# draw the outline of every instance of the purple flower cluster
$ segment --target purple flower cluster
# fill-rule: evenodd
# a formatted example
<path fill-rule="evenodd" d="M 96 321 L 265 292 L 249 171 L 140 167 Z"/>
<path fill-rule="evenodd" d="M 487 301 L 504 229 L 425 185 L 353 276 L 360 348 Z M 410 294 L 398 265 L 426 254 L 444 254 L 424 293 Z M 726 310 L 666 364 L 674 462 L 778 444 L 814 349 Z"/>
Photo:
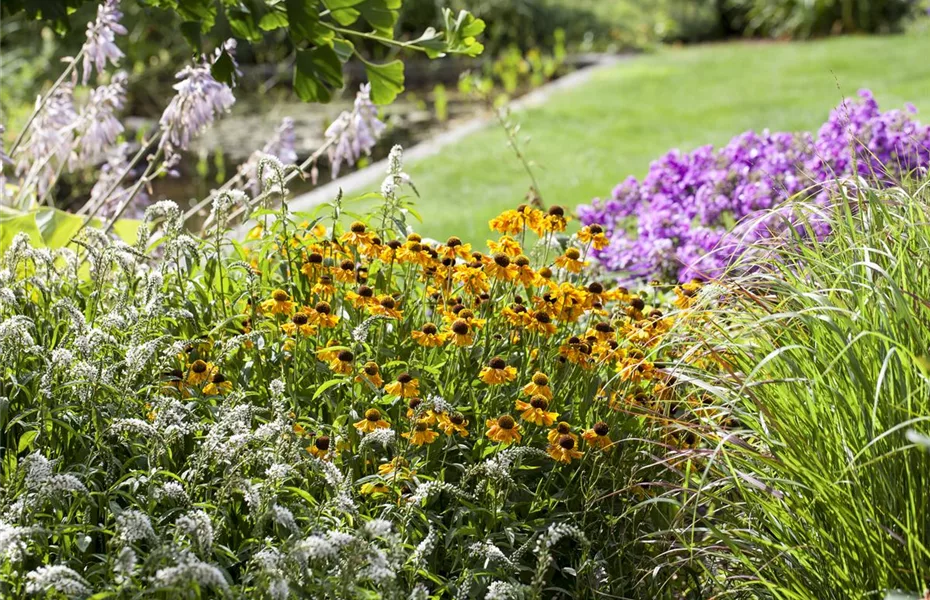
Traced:
<path fill-rule="evenodd" d="M 767 218 L 757 218 L 789 197 L 809 197 L 825 207 L 837 183 L 858 176 L 890 185 L 906 174 L 925 175 L 930 164 L 930 126 L 923 126 L 913 118 L 914 106 L 882 113 L 870 91 L 862 90 L 857 101 L 846 99 L 837 107 L 815 137 L 808 133 L 743 132 L 719 150 L 707 145 L 685 154 L 675 149 L 653 163 L 642 181 L 631 177 L 616 187 L 609 199 L 598 199 L 577 209 L 582 223 L 603 225 L 612 243 L 596 255 L 606 269 L 626 274 L 630 279 L 714 277 L 756 241 L 775 234 L 791 216 L 782 211 Z M 826 234 L 822 221 L 815 233 Z"/>

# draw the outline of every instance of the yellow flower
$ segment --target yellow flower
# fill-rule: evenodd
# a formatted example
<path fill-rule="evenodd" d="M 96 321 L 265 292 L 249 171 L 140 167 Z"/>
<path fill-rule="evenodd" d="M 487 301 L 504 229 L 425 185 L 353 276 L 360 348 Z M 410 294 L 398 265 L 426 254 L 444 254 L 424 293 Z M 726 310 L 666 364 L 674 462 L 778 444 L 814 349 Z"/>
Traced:
<path fill-rule="evenodd" d="M 559 421 L 555 428 L 551 429 L 547 435 L 547 439 L 550 444 L 556 444 L 559 438 L 566 435 L 573 437 L 577 443 L 578 439 L 577 435 L 572 432 L 570 424 L 564 421 Z"/>
<path fill-rule="evenodd" d="M 289 322 L 281 325 L 282 331 L 289 336 L 293 336 L 299 333 L 304 336 L 310 336 L 316 334 L 316 328 L 309 323 L 309 317 L 306 311 L 302 311 L 294 314 Z"/>
<path fill-rule="evenodd" d="M 350 226 L 349 231 L 345 233 L 339 238 L 341 243 L 360 247 L 370 244 L 372 240 L 372 233 L 368 232 L 365 224 L 359 221 L 354 221 Z"/>
<path fill-rule="evenodd" d="M 338 345 L 335 340 L 330 340 L 325 347 L 318 348 L 316 352 L 318 359 L 324 362 L 330 362 L 336 358 L 340 350 L 331 348 Z"/>
<path fill-rule="evenodd" d="M 546 215 L 542 217 L 541 222 L 535 232 L 540 236 L 546 232 L 563 232 L 566 228 L 568 219 L 564 213 L 564 208 L 558 205 L 554 205 L 548 210 Z"/>
<path fill-rule="evenodd" d="M 320 277 L 318 282 L 311 289 L 312 293 L 322 297 L 326 297 L 328 298 L 333 296 L 335 292 L 335 288 L 333 285 L 331 276 L 324 273 Z"/>
<path fill-rule="evenodd" d="M 338 352 L 337 356 L 329 364 L 331 370 L 335 373 L 345 375 L 351 373 L 353 368 L 354 354 L 346 349 L 342 351 Z"/>
<path fill-rule="evenodd" d="M 349 260 L 343 260 L 338 267 L 334 269 L 335 280 L 344 283 L 356 283 L 358 278 L 355 261 Z"/>
<path fill-rule="evenodd" d="M 350 291 L 346 293 L 345 298 L 348 301 L 356 308 L 362 308 L 377 303 L 377 300 L 374 296 L 374 292 L 368 285 L 360 285 L 356 291 Z"/>
<path fill-rule="evenodd" d="M 519 400 L 515 402 L 516 410 L 521 411 L 521 419 L 539 426 L 551 426 L 559 416 L 558 413 L 548 411 L 549 404 L 549 400 L 541 395 L 536 395 L 531 398 L 529 403 Z"/>
<path fill-rule="evenodd" d="M 633 350 L 628 353 L 626 357 L 619 361 L 617 365 L 617 370 L 620 374 L 621 379 L 635 384 L 645 380 L 649 380 L 653 378 L 654 374 L 654 365 L 650 362 L 646 360 L 641 352 L 637 350 Z"/>
<path fill-rule="evenodd" d="M 531 229 L 539 234 L 544 214 L 539 210 L 525 204 L 520 206 L 515 210 L 509 210 L 496 217 L 489 222 L 490 228 L 503 234 L 512 235 L 519 235 L 527 228 Z"/>
<path fill-rule="evenodd" d="M 532 316 L 524 305 L 515 303 L 509 306 L 504 308 L 501 312 L 510 324 L 515 327 L 522 328 L 527 327 L 532 319 Z"/>
<path fill-rule="evenodd" d="M 605 248 L 609 245 L 609 241 L 605 234 L 604 234 L 602 226 L 597 224 L 593 224 L 581 228 L 577 235 L 579 240 L 583 243 L 588 244 L 592 244 L 595 249 L 600 250 Z"/>
<path fill-rule="evenodd" d="M 675 287 L 674 291 L 676 295 L 675 306 L 683 310 L 691 307 L 695 302 L 699 291 L 701 287 L 700 281 L 692 280 L 692 281 Z"/>
<path fill-rule="evenodd" d="M 456 319 L 451 326 L 451 332 L 452 338 L 456 346 L 470 346 L 474 340 L 469 324 L 464 319 Z"/>
<path fill-rule="evenodd" d="M 572 273 L 580 273 L 587 263 L 579 259 L 581 255 L 577 248 L 567 248 L 564 254 L 561 255 L 555 259 L 555 265 Z"/>
<path fill-rule="evenodd" d="M 509 282 L 514 280 L 518 274 L 515 265 L 512 264 L 510 259 L 505 253 L 496 253 L 484 266 L 484 270 L 488 276 L 492 278 Z"/>
<path fill-rule="evenodd" d="M 513 258 L 522 255 L 522 247 L 516 240 L 506 234 L 500 238 L 497 242 L 490 240 L 487 241 L 487 245 L 492 253 L 501 253 Z"/>
<path fill-rule="evenodd" d="M 403 470 L 409 463 L 402 457 L 396 457 L 390 461 L 379 466 L 378 469 L 379 475 L 386 477 L 393 474 L 399 470 Z"/>
<path fill-rule="evenodd" d="M 514 264 L 516 268 L 516 281 L 525 287 L 531 287 L 539 285 L 543 281 L 538 273 L 530 266 L 530 262 L 528 258 L 521 254 L 514 259 Z"/>
<path fill-rule="evenodd" d="M 556 443 L 549 446 L 546 451 L 554 460 L 567 464 L 571 463 L 572 459 L 578 459 L 582 458 L 582 453 L 576 449 L 576 439 L 571 436 L 565 435 L 559 437 Z"/>
<path fill-rule="evenodd" d="M 536 372 L 533 376 L 531 382 L 525 385 L 522 390 L 525 395 L 533 396 L 540 395 L 551 401 L 553 397 L 551 389 L 549 385 L 549 379 L 543 372 Z"/>
<path fill-rule="evenodd" d="M 437 347 L 445 344 L 445 335 L 438 332 L 437 326 L 432 323 L 427 323 L 422 326 L 420 330 L 411 332 L 411 336 L 416 343 L 424 347 Z"/>
<path fill-rule="evenodd" d="M 390 424 L 382 419 L 381 412 L 375 408 L 371 408 L 366 411 L 363 419 L 355 423 L 353 426 L 361 432 L 370 433 L 376 429 L 389 428 Z"/>
<path fill-rule="evenodd" d="M 382 482 L 367 482 L 361 486 L 360 491 L 363 495 L 389 494 L 391 490 L 387 485 Z"/>
<path fill-rule="evenodd" d="M 594 424 L 591 429 L 586 430 L 582 435 L 587 443 L 597 448 L 607 451 L 611 448 L 613 443 L 609 436 L 609 425 L 605 422 L 601 421 Z"/>
<path fill-rule="evenodd" d="M 330 446 L 330 438 L 325 435 L 321 435 L 314 440 L 313 444 L 312 444 L 305 449 L 312 455 L 317 458 L 324 459 L 329 454 Z"/>
<path fill-rule="evenodd" d="M 211 363 L 199 359 L 190 364 L 188 371 L 187 380 L 188 384 L 196 386 L 208 381 L 213 375 L 217 368 Z"/>
<path fill-rule="evenodd" d="M 328 302 L 322 301 L 316 304 L 312 309 L 308 307 L 304 309 L 308 316 L 311 323 L 320 327 L 327 328 L 334 328 L 338 324 L 339 316 L 332 313 L 331 305 Z"/>
<path fill-rule="evenodd" d="M 410 398 L 419 396 L 419 381 L 408 373 L 404 372 L 397 376 L 396 380 L 386 385 L 384 389 L 386 393 L 403 398 Z"/>
<path fill-rule="evenodd" d="M 402 312 L 396 309 L 396 301 L 391 295 L 383 295 L 378 297 L 378 302 L 368 305 L 368 312 L 373 315 L 378 315 L 390 318 L 399 319 L 402 317 Z"/>
<path fill-rule="evenodd" d="M 257 240 L 262 238 L 263 232 L 263 228 L 260 224 L 250 229 L 246 237 L 247 240 Z"/>
<path fill-rule="evenodd" d="M 274 314 L 289 314 L 293 312 L 295 304 L 290 298 L 287 292 L 281 289 L 277 289 L 272 292 L 271 299 L 264 301 L 261 305 L 262 311 Z"/>
<path fill-rule="evenodd" d="M 528 329 L 531 331 L 537 332 L 543 335 L 551 335 L 557 332 L 557 327 L 552 322 L 551 316 L 546 311 L 538 310 L 532 314 L 533 319 L 529 322 Z"/>
<path fill-rule="evenodd" d="M 463 438 L 469 435 L 467 428 L 469 423 L 460 412 L 456 412 L 451 415 L 441 414 L 439 417 L 439 428 L 447 435 L 451 436 L 457 432 Z"/>
<path fill-rule="evenodd" d="M 356 381 L 361 382 L 366 381 L 376 388 L 380 388 L 383 384 L 383 380 L 380 374 L 379 366 L 374 362 L 369 361 L 364 366 L 361 374 L 356 377 Z"/>
<path fill-rule="evenodd" d="M 567 360 L 586 368 L 590 366 L 590 355 L 592 351 L 590 345 L 576 336 L 573 336 L 560 345 L 559 350 L 559 354 Z"/>
<path fill-rule="evenodd" d="M 219 395 L 227 393 L 232 389 L 232 383 L 225 378 L 217 369 L 210 378 L 210 382 L 203 388 L 203 393 L 207 395 Z"/>
<path fill-rule="evenodd" d="M 474 261 L 465 265 L 456 266 L 453 275 L 453 280 L 461 284 L 465 292 L 476 296 L 489 291 L 490 287 L 487 275 L 483 269 L 484 264 L 480 261 Z"/>
<path fill-rule="evenodd" d="M 417 446 L 433 443 L 438 437 L 439 433 L 434 431 L 429 428 L 429 423 L 423 420 L 419 420 L 415 425 L 413 431 L 402 433 L 402 437 L 409 439 L 411 444 Z"/>
<path fill-rule="evenodd" d="M 460 238 L 453 236 L 448 239 L 445 245 L 442 245 L 437 248 L 437 254 L 439 258 L 444 260 L 460 258 L 468 261 L 471 257 L 471 244 L 463 243 Z"/>
<path fill-rule="evenodd" d="M 486 422 L 487 429 L 486 436 L 492 440 L 507 445 L 515 442 L 519 443 L 522 438 L 520 431 L 520 427 L 510 415 L 503 415 L 496 419 L 488 419 Z"/>
<path fill-rule="evenodd" d="M 483 382 L 489 385 L 498 385 L 510 382 L 515 379 L 517 374 L 515 368 L 507 365 L 505 361 L 499 357 L 495 357 L 489 361 L 488 365 L 481 370 L 479 377 Z"/>

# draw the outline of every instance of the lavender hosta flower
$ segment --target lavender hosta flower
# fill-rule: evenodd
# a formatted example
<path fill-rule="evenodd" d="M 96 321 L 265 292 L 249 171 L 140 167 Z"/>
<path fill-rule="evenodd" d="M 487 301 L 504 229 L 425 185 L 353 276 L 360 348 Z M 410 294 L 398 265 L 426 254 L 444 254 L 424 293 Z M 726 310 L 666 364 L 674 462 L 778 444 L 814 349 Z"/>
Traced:
<path fill-rule="evenodd" d="M 212 61 L 204 57 L 199 63 L 182 69 L 175 77 L 180 81 L 173 86 L 177 92 L 161 116 L 159 126 L 164 136 L 160 146 L 165 152 L 167 164 L 175 164 L 180 158 L 180 152 L 188 149 L 192 140 L 210 125 L 219 115 L 227 112 L 234 103 L 235 99 L 229 86 L 214 79 L 211 72 Z M 234 40 L 228 40 L 224 47 L 230 54 L 235 47 Z"/>
<path fill-rule="evenodd" d="M 74 158 L 78 166 L 89 166 L 97 163 L 106 157 L 108 150 L 112 148 L 124 128 L 119 119 L 115 116 L 115 112 L 124 106 L 128 77 L 125 72 L 120 71 L 115 74 L 108 85 L 103 85 L 91 90 L 89 100 L 83 107 L 78 117 L 78 129 L 80 133 Z"/>
<path fill-rule="evenodd" d="M 870 92 L 863 90 L 858 101 L 844 100 L 815 136 L 805 133 L 744 132 L 719 149 L 706 145 L 686 154 L 675 150 L 655 161 L 642 181 L 630 177 L 614 189 L 611 197 L 577 209 L 583 224 L 603 224 L 612 244 L 595 254 L 605 269 L 626 273 L 630 279 L 663 277 L 683 279 L 716 277 L 753 244 L 785 236 L 787 231 L 813 231 L 822 238 L 828 231 L 824 217 L 804 225 L 777 215 L 767 221 L 755 218 L 791 196 L 811 196 L 824 206 L 837 185 L 859 176 L 891 185 L 907 174 L 925 175 L 930 164 L 930 128 L 913 119 L 914 106 L 882 113 Z M 731 232 L 735 224 L 745 220 L 756 223 Z"/>
<path fill-rule="evenodd" d="M 17 173 L 33 180 L 41 196 L 54 181 L 58 167 L 69 158 L 74 143 L 76 126 L 80 120 L 74 105 L 73 84 L 63 83 L 52 94 L 36 116 L 30 128 L 28 137 L 16 153 L 17 161 Z M 41 99 L 37 99 L 36 108 L 40 107 Z"/>
<path fill-rule="evenodd" d="M 124 55 L 115 42 L 116 35 L 127 35 L 127 30 L 120 22 L 123 16 L 118 7 L 118 0 L 105 0 L 98 8 L 96 20 L 88 24 L 86 40 L 82 49 L 84 53 L 83 64 L 83 84 L 88 83 L 93 66 L 99 74 L 105 69 L 107 61 L 116 66 Z"/>
<path fill-rule="evenodd" d="M 370 84 L 362 84 L 357 94 L 352 111 L 345 111 L 326 129 L 325 136 L 333 144 L 327 149 L 333 178 L 337 177 L 343 163 L 354 165 L 363 154 L 369 155 L 383 132 L 386 125 L 378 119 L 377 108 L 370 100 Z"/>

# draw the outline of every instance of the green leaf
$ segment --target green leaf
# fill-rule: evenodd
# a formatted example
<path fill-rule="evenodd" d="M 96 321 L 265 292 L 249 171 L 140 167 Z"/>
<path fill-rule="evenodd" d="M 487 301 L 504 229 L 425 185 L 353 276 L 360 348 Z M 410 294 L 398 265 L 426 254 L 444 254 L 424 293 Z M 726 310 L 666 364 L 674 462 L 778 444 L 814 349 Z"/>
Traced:
<path fill-rule="evenodd" d="M 181 33 L 188 43 L 193 48 L 198 49 L 202 46 L 201 31 L 201 25 L 199 21 L 186 21 L 181 23 L 179 28 Z"/>
<path fill-rule="evenodd" d="M 25 451 L 32 443 L 35 440 L 39 433 L 36 429 L 31 431 L 27 431 L 23 433 L 19 440 L 17 448 L 18 448 L 17 453 L 21 453 Z"/>
<path fill-rule="evenodd" d="M 377 104 L 390 104 L 404 88 L 404 65 L 399 59 L 382 65 L 378 65 L 366 63 L 365 68 L 371 87 L 371 97 L 373 102 Z"/>
<path fill-rule="evenodd" d="M 338 23 L 343 26 L 347 26 L 356 22 L 360 15 L 359 11 L 352 8 L 366 1 L 367 0 L 323 0 L 324 4 L 330 11 L 332 18 Z"/>
<path fill-rule="evenodd" d="M 291 36 L 295 42 L 306 41 L 313 39 L 316 35 L 316 25 L 319 21 L 318 6 L 317 0 L 285 0 L 287 15 L 290 26 L 290 32 Z"/>
<path fill-rule="evenodd" d="M 227 9 L 226 13 L 231 30 L 236 37 L 242 38 L 252 42 L 258 42 L 262 40 L 263 36 L 262 31 L 256 24 L 254 19 L 250 13 L 246 11 L 237 9 Z"/>
<path fill-rule="evenodd" d="M 401 0 L 368 0 L 360 5 L 358 9 L 363 19 L 379 34 L 393 40 L 393 32 L 398 16 L 398 11 L 401 7 Z"/>
<path fill-rule="evenodd" d="M 331 100 L 333 90 L 340 88 L 343 84 L 342 73 L 342 64 L 333 48 L 328 46 L 322 46 L 309 50 L 302 50 L 297 53 L 294 75 L 294 89 L 302 101 L 316 101 L 325 103 Z"/>
<path fill-rule="evenodd" d="M 195 21 L 200 23 L 200 28 L 201 32 L 205 33 L 211 30 L 215 23 L 217 9 L 214 3 L 210 0 L 178 0 L 176 9 L 179 15 L 186 21 Z"/>
<path fill-rule="evenodd" d="M 216 80 L 232 87 L 235 83 L 236 68 L 234 61 L 224 49 L 211 67 L 211 73 Z"/>
<path fill-rule="evenodd" d="M 340 379 L 334 379 L 326 382 L 319 386 L 313 395 L 312 400 L 315 400 L 326 391 L 329 389 L 342 384 L 348 380 Z"/>
<path fill-rule="evenodd" d="M 284 27 L 288 27 L 289 23 L 287 13 L 276 8 L 263 15 L 258 24 L 259 28 L 265 31 L 272 31 Z"/>

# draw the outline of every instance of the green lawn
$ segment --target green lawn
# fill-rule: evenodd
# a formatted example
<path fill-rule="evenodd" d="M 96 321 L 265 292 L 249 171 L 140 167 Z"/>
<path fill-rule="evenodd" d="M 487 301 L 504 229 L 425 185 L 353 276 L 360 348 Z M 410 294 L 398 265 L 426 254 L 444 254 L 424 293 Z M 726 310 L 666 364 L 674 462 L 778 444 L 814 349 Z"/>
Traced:
<path fill-rule="evenodd" d="M 721 144 L 746 129 L 809 130 L 818 127 L 843 95 L 854 95 L 859 88 L 871 88 L 883 108 L 901 107 L 907 100 L 930 113 L 930 36 L 924 34 L 890 37 L 849 37 L 809 43 L 732 43 L 664 50 L 657 54 L 640 57 L 600 73 L 582 86 L 556 93 L 546 105 L 517 114 L 523 134 L 531 136 L 528 153 L 538 166 L 538 177 L 544 201 L 574 207 L 595 197 L 608 195 L 615 184 L 630 175 L 643 176 L 650 162 L 673 147 L 689 150 L 706 143 Z M 469 137 L 457 145 L 406 167 L 422 196 L 417 205 L 423 216 L 422 233 L 441 239 L 454 233 L 475 242 L 484 242 L 488 233 L 486 221 L 502 210 L 522 202 L 528 187 L 527 177 L 506 144 L 503 131 L 492 127 Z"/>

